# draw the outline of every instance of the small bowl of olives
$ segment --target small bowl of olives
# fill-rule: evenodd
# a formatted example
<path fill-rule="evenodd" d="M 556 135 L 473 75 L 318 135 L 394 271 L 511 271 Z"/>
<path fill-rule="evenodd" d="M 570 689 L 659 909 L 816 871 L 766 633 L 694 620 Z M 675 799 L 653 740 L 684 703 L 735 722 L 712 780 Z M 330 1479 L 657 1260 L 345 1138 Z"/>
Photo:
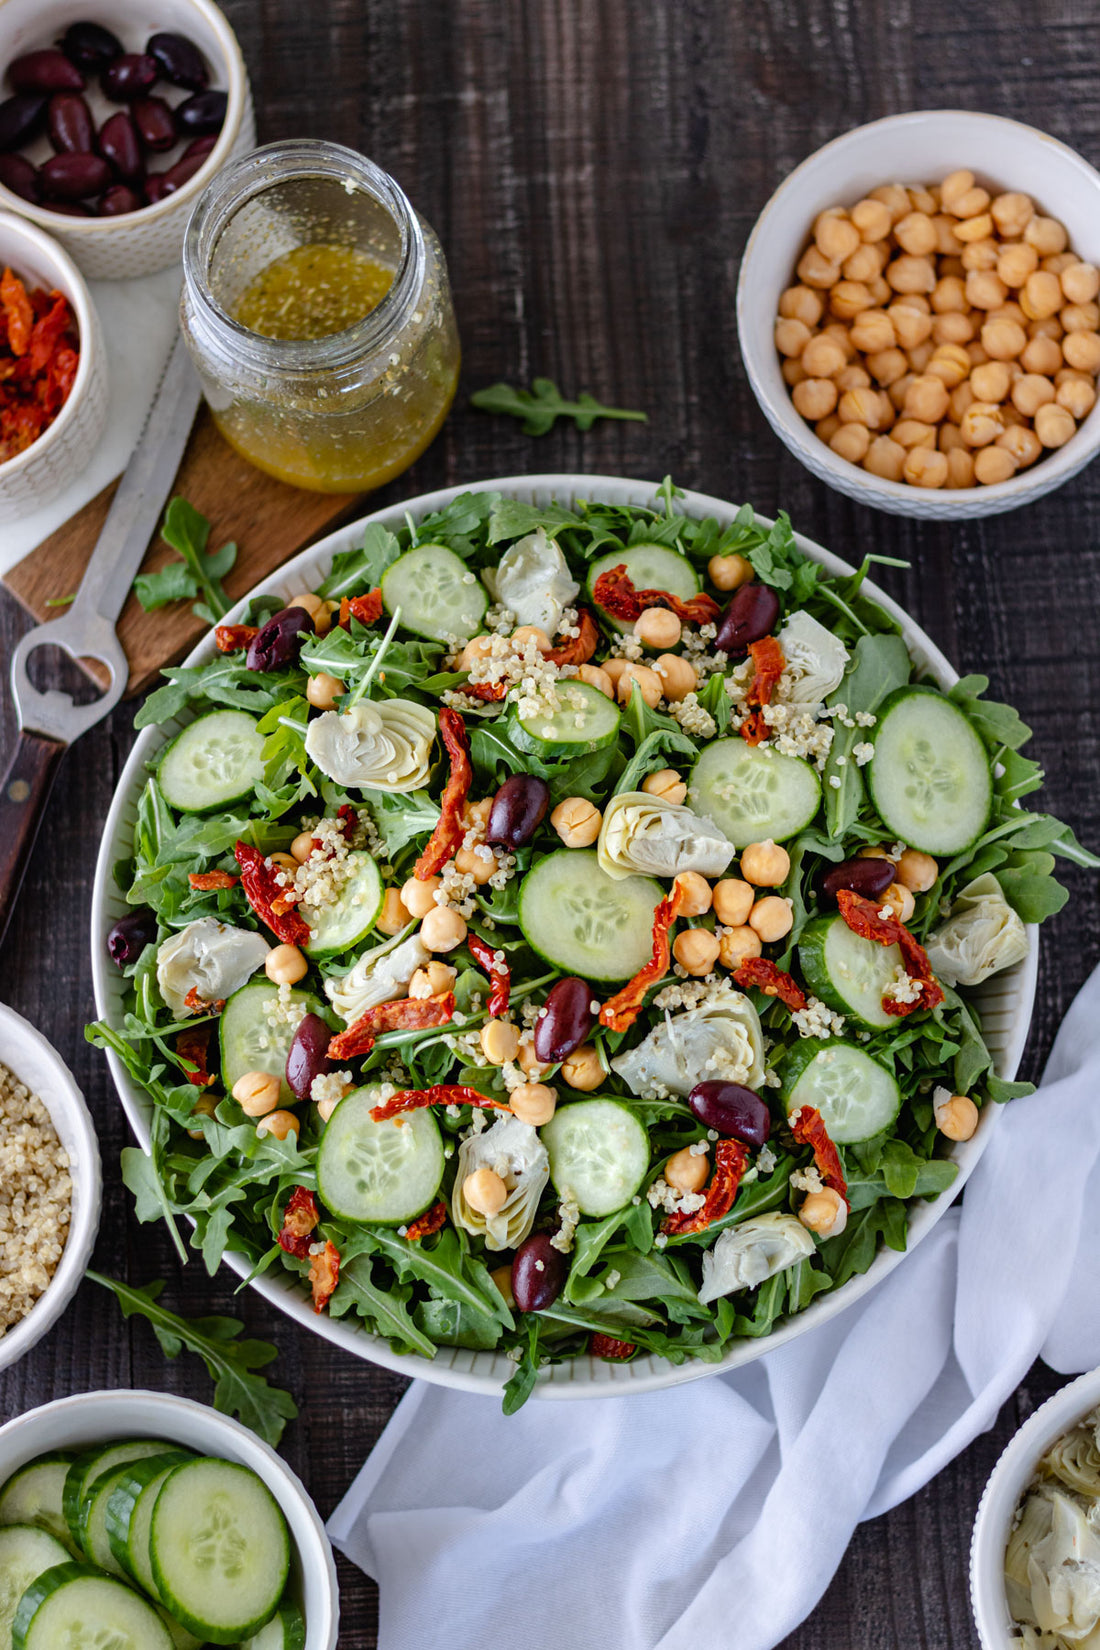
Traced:
<path fill-rule="evenodd" d="M 127 0 L 5 0 L 0 7 L 0 206 L 28 218 L 59 241 L 89 278 L 123 278 L 147 274 L 178 261 L 193 203 L 217 170 L 255 145 L 255 124 L 248 77 L 238 43 L 225 17 L 210 0 L 163 0 L 156 10 Z"/>

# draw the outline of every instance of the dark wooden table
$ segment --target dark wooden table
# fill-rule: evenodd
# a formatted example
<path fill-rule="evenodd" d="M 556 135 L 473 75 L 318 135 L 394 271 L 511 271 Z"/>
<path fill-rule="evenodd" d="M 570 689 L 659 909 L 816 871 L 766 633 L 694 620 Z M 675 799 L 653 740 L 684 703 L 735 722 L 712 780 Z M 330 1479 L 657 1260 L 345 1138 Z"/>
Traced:
<path fill-rule="evenodd" d="M 785 507 L 798 527 L 850 559 L 870 550 L 909 558 L 910 571 L 885 570 L 882 581 L 964 671 L 985 671 L 1031 723 L 1048 778 L 1043 800 L 1094 846 L 1100 841 L 1100 670 L 1095 659 L 1100 582 L 1100 465 L 1028 510 L 956 526 L 910 523 L 863 510 L 812 479 L 773 437 L 749 392 L 738 351 L 733 300 L 740 255 L 753 220 L 778 181 L 805 155 L 844 129 L 891 112 L 935 104 L 988 110 L 1038 124 L 1100 163 L 1100 108 L 1095 89 L 1096 0 L 923 1 L 652 0 L 224 0 L 251 69 L 263 139 L 315 133 L 359 148 L 393 173 L 440 234 L 449 259 L 466 356 L 458 407 L 436 445 L 379 504 L 445 484 L 516 472 L 577 470 L 676 480 L 772 512 Z M 132 736 L 132 707 L 122 707 L 67 756 L 3 957 L 2 994 L 52 1038 L 82 1083 L 99 1125 L 107 1183 L 96 1265 L 138 1281 L 167 1277 L 166 1303 L 187 1311 L 235 1310 L 281 1349 L 277 1376 L 303 1403 L 284 1450 L 327 1515 L 380 1433 L 405 1383 L 298 1331 L 251 1295 L 234 1302 L 227 1274 L 210 1283 L 196 1260 L 182 1276 L 160 1231 L 136 1226 L 116 1168 L 127 1130 L 103 1060 L 82 1041 L 92 1007 L 87 929 L 91 879 L 101 825 Z M 1038 1364 L 989 1433 L 904 1507 L 860 1529 L 829 1593 L 786 1650 L 961 1650 L 975 1644 L 965 1584 L 969 1530 L 982 1485 L 1005 1439 L 1061 1379 Z M 102 1292 L 87 1284 L 56 1330 L 0 1382 L 0 1418 L 82 1388 L 137 1384 L 209 1397 L 209 1384 L 195 1359 L 166 1364 L 145 1325 L 126 1326 Z M 650 414 L 649 425 L 601 425 L 585 436 L 564 428 L 536 441 L 465 406 L 466 392 L 499 378 L 525 383 L 538 373 Z M 1044 933 L 1038 1004 L 1023 1074 L 1037 1079 L 1062 1014 L 1100 953 L 1096 878 L 1070 872 L 1071 905 Z M 367 1650 L 377 1642 L 374 1585 L 341 1560 L 344 1650 Z M 5 651 L 23 626 L 8 601 L 0 611 Z M 4 744 L 14 734 L 5 695 Z"/>

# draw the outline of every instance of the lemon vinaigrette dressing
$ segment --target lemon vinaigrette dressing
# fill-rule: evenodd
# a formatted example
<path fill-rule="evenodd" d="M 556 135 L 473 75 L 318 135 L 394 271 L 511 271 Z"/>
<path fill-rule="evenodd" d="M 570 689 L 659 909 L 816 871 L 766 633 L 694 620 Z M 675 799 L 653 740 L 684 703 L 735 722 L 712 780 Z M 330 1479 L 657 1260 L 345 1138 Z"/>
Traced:
<path fill-rule="evenodd" d="M 365 158 L 338 146 L 310 141 L 272 145 L 219 174 L 198 203 L 185 244 L 182 325 L 212 413 L 223 435 L 246 459 L 282 481 L 323 492 L 354 493 L 373 490 L 407 469 L 437 434 L 453 400 L 459 369 L 459 346 L 443 253 L 430 227 L 417 216 L 396 184 Z"/>

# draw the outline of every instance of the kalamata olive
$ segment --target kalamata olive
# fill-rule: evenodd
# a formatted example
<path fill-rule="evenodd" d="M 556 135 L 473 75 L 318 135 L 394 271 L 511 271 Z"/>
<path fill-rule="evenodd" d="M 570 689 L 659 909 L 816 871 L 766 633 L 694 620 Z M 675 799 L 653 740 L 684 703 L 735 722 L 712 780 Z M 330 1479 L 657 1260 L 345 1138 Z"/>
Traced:
<path fill-rule="evenodd" d="M 722 1136 L 735 1138 L 749 1145 L 762 1147 L 769 1138 L 771 1123 L 769 1110 L 763 1099 L 753 1090 L 740 1084 L 719 1080 L 708 1080 L 695 1085 L 688 1098 L 689 1108 L 700 1123 Z"/>
<path fill-rule="evenodd" d="M 107 935 L 107 949 L 112 959 L 120 968 L 137 961 L 147 945 L 154 942 L 157 936 L 157 920 L 153 911 L 147 908 L 141 908 L 128 913 L 115 922 Z"/>
<path fill-rule="evenodd" d="M 109 217 L 127 214 L 142 208 L 144 201 L 129 185 L 119 183 L 108 188 L 99 202 L 99 215 Z"/>
<path fill-rule="evenodd" d="M 227 94 L 222 91 L 209 90 L 199 92 L 176 106 L 175 115 L 178 130 L 181 136 L 193 136 L 216 133 L 224 123 L 227 106 Z"/>
<path fill-rule="evenodd" d="M 0 101 L 0 150 L 12 150 L 33 138 L 44 123 L 48 101 L 45 95 L 37 93 L 22 93 Z"/>
<path fill-rule="evenodd" d="M 148 93 L 157 81 L 159 73 L 158 65 L 154 59 L 145 54 L 133 53 L 124 53 L 108 64 L 101 77 L 101 84 L 104 94 L 113 102 L 130 103 Z"/>
<path fill-rule="evenodd" d="M 209 152 L 182 157 L 163 174 L 166 186 L 165 193 L 172 193 L 179 189 L 204 166 L 209 156 Z"/>
<path fill-rule="evenodd" d="M 530 842 L 546 814 L 550 798 L 549 787 L 544 779 L 528 774 L 514 774 L 502 784 L 494 797 L 488 821 L 487 838 L 489 843 L 515 849 Z"/>
<path fill-rule="evenodd" d="M 26 93 L 51 93 L 59 91 L 83 91 L 86 81 L 79 70 L 59 49 L 43 49 L 26 53 L 15 59 L 8 65 L 8 76 L 15 91 Z"/>
<path fill-rule="evenodd" d="M 313 1079 L 327 1073 L 333 1068 L 326 1054 L 332 1034 L 322 1017 L 310 1012 L 301 1020 L 288 1052 L 285 1069 L 286 1082 L 299 1101 L 309 1099 Z"/>
<path fill-rule="evenodd" d="M 136 184 L 142 179 L 144 166 L 137 128 L 130 112 L 120 110 L 105 121 L 99 131 L 97 142 L 98 150 L 111 165 L 118 178 L 129 184 Z"/>
<path fill-rule="evenodd" d="M 549 1234 L 535 1232 L 521 1244 L 513 1259 L 511 1278 L 512 1291 L 516 1306 L 522 1312 L 540 1311 L 550 1306 L 559 1295 L 565 1283 L 568 1269 L 566 1257 L 552 1246 Z"/>
<path fill-rule="evenodd" d="M 259 631 L 248 647 L 246 665 L 248 669 L 266 671 L 296 663 L 302 647 L 299 633 L 313 631 L 314 620 L 304 608 L 290 607 L 277 612 Z"/>
<path fill-rule="evenodd" d="M 36 170 L 32 164 L 21 155 L 13 154 L 0 154 L 0 184 L 26 201 L 38 204 L 41 199 L 41 191 Z"/>
<path fill-rule="evenodd" d="M 206 63 L 197 47 L 186 37 L 170 32 L 158 32 L 149 38 L 145 52 L 155 59 L 164 78 L 176 85 L 200 92 L 207 87 L 209 79 Z"/>
<path fill-rule="evenodd" d="M 50 141 L 56 152 L 85 153 L 93 150 L 95 131 L 90 108 L 80 93 L 64 92 L 55 94 L 49 100 L 47 122 Z"/>
<path fill-rule="evenodd" d="M 46 200 L 41 203 L 46 209 L 56 214 L 82 218 L 88 218 L 98 216 L 97 211 L 93 205 L 83 201 L 79 202 L 71 201 L 67 202 Z"/>
<path fill-rule="evenodd" d="M 565 977 L 553 986 L 535 1023 L 534 1048 L 538 1060 L 544 1063 L 556 1063 L 564 1059 L 585 1041 L 596 1020 L 599 1005 L 594 1003 L 592 989 L 584 980 L 577 977 Z"/>
<path fill-rule="evenodd" d="M 100 24 L 89 20 L 78 20 L 69 26 L 59 44 L 60 48 L 69 60 L 87 73 L 96 73 L 122 53 L 122 44 L 112 32 Z"/>
<path fill-rule="evenodd" d="M 830 868 L 821 879 L 821 890 L 824 897 L 834 902 L 838 892 L 843 889 L 852 891 L 870 899 L 879 899 L 895 879 L 896 870 L 892 861 L 884 858 L 854 858 Z"/>
<path fill-rule="evenodd" d="M 132 115 L 142 142 L 146 148 L 155 151 L 162 151 L 172 148 L 177 140 L 173 113 L 169 104 L 162 98 L 154 97 L 136 99 L 132 106 Z"/>
<path fill-rule="evenodd" d="M 212 134 L 195 139 L 186 146 L 179 160 L 185 161 L 197 155 L 204 159 L 211 153 L 217 142 L 217 134 Z"/>
<path fill-rule="evenodd" d="M 768 585 L 753 583 L 743 586 L 735 593 L 720 621 L 715 641 L 715 648 L 725 652 L 729 658 L 742 658 L 747 655 L 750 644 L 761 639 L 772 631 L 779 616 L 780 604 L 774 589 Z"/>
<path fill-rule="evenodd" d="M 101 193 L 111 181 L 109 165 L 100 156 L 88 153 L 78 154 L 63 153 L 55 155 L 42 164 L 39 173 L 44 194 L 51 199 L 66 201 L 77 201 Z"/>
<path fill-rule="evenodd" d="M 144 182 L 144 193 L 147 204 L 154 205 L 174 192 L 174 188 L 166 183 L 166 173 L 149 173 Z"/>

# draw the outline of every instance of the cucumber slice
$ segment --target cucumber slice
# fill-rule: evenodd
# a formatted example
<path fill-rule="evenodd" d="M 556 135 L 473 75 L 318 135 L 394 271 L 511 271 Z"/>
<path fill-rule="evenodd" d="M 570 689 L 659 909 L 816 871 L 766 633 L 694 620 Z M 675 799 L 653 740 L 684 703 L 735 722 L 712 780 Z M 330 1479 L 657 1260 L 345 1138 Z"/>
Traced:
<path fill-rule="evenodd" d="M 560 1197 L 574 1201 L 583 1215 L 601 1218 L 623 1207 L 640 1188 L 649 1168 L 650 1152 L 648 1133 L 632 1111 L 613 1100 L 576 1102 L 561 1107 L 539 1133 L 549 1153 L 551 1180 Z"/>
<path fill-rule="evenodd" d="M 152 1606 L 124 1584 L 84 1564 L 66 1563 L 45 1572 L 27 1587 L 17 1609 L 12 1636 L 12 1650 L 88 1650 L 101 1645 L 113 1650 L 174 1650 L 168 1630 Z"/>
<path fill-rule="evenodd" d="M 804 929 L 799 941 L 799 961 L 805 983 L 827 1006 L 869 1028 L 881 1029 L 897 1023 L 882 1007 L 882 997 L 903 961 L 899 946 L 883 946 L 854 933 L 839 915 L 814 918 Z"/>
<path fill-rule="evenodd" d="M 0 1493 L 0 1525 L 27 1524 L 40 1526 L 66 1544 L 72 1539 L 64 1514 L 62 1500 L 65 1478 L 75 1456 L 72 1452 L 60 1451 L 42 1455 L 19 1470 L 5 1483 Z M 0 1636 L 0 1650 L 4 1649 Z"/>
<path fill-rule="evenodd" d="M 780 755 L 769 747 L 751 746 L 738 737 L 714 741 L 703 750 L 693 769 L 688 798 L 690 805 L 717 825 L 738 850 L 766 838 L 778 842 L 789 839 L 811 824 L 821 803 L 821 782 L 811 765 L 800 758 Z"/>
<path fill-rule="evenodd" d="M 593 685 L 568 678 L 557 683 L 555 690 L 556 708 L 552 712 L 540 711 L 533 715 L 516 715 L 512 731 L 513 741 L 518 749 L 551 761 L 593 753 L 614 743 L 618 736 L 620 713 L 616 706 Z"/>
<path fill-rule="evenodd" d="M 228 999 L 219 1023 L 220 1052 L 222 1084 L 229 1094 L 237 1080 L 247 1072 L 258 1070 L 280 1075 L 280 1104 L 295 1104 L 295 1098 L 285 1080 L 285 1063 L 297 1027 L 278 1018 L 278 988 L 265 982 L 256 982 L 243 987 Z M 304 1006 L 306 1012 L 323 1013 L 323 1005 L 314 994 L 303 991 L 291 991 L 290 1001 Z"/>
<path fill-rule="evenodd" d="M 853 1044 L 832 1038 L 806 1040 L 788 1054 L 783 1071 L 785 1105 L 788 1115 L 803 1104 L 817 1109 L 833 1142 L 843 1146 L 867 1140 L 891 1126 L 901 1108 L 901 1091 L 890 1071 Z"/>
<path fill-rule="evenodd" d="M 271 1621 L 256 1634 L 250 1637 L 239 1646 L 239 1650 L 305 1650 L 305 1622 L 296 1605 L 288 1601 L 284 1601 Z"/>
<path fill-rule="evenodd" d="M 650 959 L 654 912 L 665 891 L 656 880 L 638 875 L 615 880 L 600 867 L 595 849 L 563 849 L 550 854 L 533 866 L 521 884 L 519 898 L 519 924 L 526 940 L 536 953 L 565 973 L 600 982 L 620 981 L 633 976 Z"/>
<path fill-rule="evenodd" d="M 128 1463 L 164 1453 L 165 1443 L 149 1440 L 130 1440 L 91 1449 L 77 1456 L 68 1470 L 63 1488 L 63 1511 L 72 1540 L 83 1553 L 84 1508 L 99 1478 Z"/>
<path fill-rule="evenodd" d="M 376 1123 L 370 1116 L 370 1106 L 378 1104 L 380 1090 L 376 1084 L 354 1090 L 339 1103 L 323 1130 L 317 1161 L 317 1183 L 322 1202 L 337 1217 L 351 1221 L 395 1225 L 414 1219 L 434 1201 L 442 1180 L 445 1163 L 443 1143 L 435 1117 L 427 1110 L 416 1110 L 398 1118 Z"/>
<path fill-rule="evenodd" d="M 304 901 L 299 910 L 311 928 L 311 938 L 304 948 L 307 954 L 314 957 L 349 950 L 364 938 L 373 926 L 381 908 L 385 892 L 380 871 L 372 855 L 366 850 L 356 850 L 347 857 L 355 866 L 354 872 L 343 886 L 338 898 L 322 907 L 313 907 Z"/>
<path fill-rule="evenodd" d="M 30 1584 L 45 1572 L 70 1561 L 70 1553 L 55 1536 L 46 1530 L 32 1525 L 13 1523 L 0 1529 L 0 1650 L 10 1650 L 12 1626 L 21 1597 Z"/>
<path fill-rule="evenodd" d="M 874 735 L 874 754 L 866 769 L 872 800 L 889 832 L 908 845 L 934 856 L 959 854 L 968 848 L 984 833 L 992 810 L 993 790 L 989 756 L 983 742 L 963 712 L 940 693 L 932 688 L 915 687 L 896 690 L 880 709 Z"/>
<path fill-rule="evenodd" d="M 225 709 L 210 712 L 188 725 L 167 748 L 160 759 L 157 776 L 166 803 L 180 812 L 204 812 L 227 807 L 236 801 L 251 797 L 264 772 L 263 737 L 258 731 L 256 719 L 245 712 Z"/>
<path fill-rule="evenodd" d="M 601 574 L 623 564 L 636 590 L 661 589 L 686 601 L 697 595 L 701 587 L 699 578 L 690 562 L 678 552 L 657 544 L 638 544 L 599 557 L 591 566 L 587 582 L 587 591 L 591 600 L 596 581 Z M 606 625 L 622 633 L 632 629 L 632 623 L 614 618 L 601 607 L 599 611 Z"/>
<path fill-rule="evenodd" d="M 92 1493 L 85 1522 L 87 1533 L 84 1549 L 90 1559 L 110 1574 L 132 1577 L 147 1592 L 154 1592 L 148 1563 L 133 1563 L 130 1552 L 130 1538 L 136 1511 L 145 1489 L 156 1481 L 162 1482 L 172 1468 L 191 1458 L 190 1452 L 165 1448 L 161 1454 L 116 1468 L 98 1481 Z"/>
<path fill-rule="evenodd" d="M 445 641 L 453 637 L 465 642 L 480 630 L 489 604 L 488 594 L 484 586 L 461 558 L 442 544 L 420 545 L 399 558 L 383 575 L 381 589 L 384 606 L 391 615 L 401 607 L 401 626 L 414 633 L 438 641 Z"/>
<path fill-rule="evenodd" d="M 289 1532 L 282 1511 L 262 1480 L 247 1467 L 206 1457 L 178 1466 L 169 1474 L 157 1496 L 150 1537 L 153 1572 L 159 1596 L 174 1617 L 202 1639 L 227 1644 L 249 1636 L 266 1624 L 276 1609 L 285 1588 L 290 1562 Z"/>

